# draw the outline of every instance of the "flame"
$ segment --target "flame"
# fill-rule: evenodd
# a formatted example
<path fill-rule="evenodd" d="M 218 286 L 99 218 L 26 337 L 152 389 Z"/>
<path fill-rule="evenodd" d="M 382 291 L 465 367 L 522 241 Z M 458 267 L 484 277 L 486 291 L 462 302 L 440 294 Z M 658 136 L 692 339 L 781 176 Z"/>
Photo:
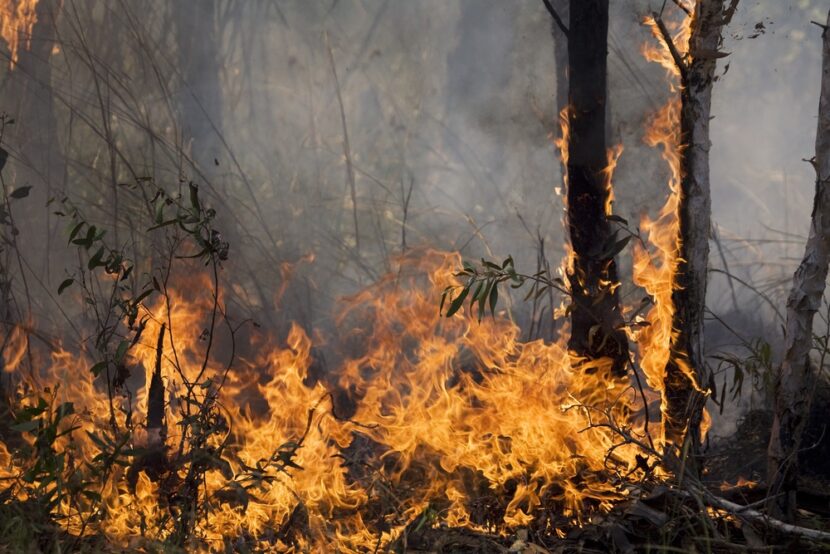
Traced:
<path fill-rule="evenodd" d="M 736 489 L 754 489 L 758 487 L 759 483 L 758 481 L 749 479 L 743 476 L 739 476 L 736 482 L 733 484 L 726 481 L 722 482 L 719 486 L 720 491 L 728 491 Z"/>
<path fill-rule="evenodd" d="M 32 31 L 37 21 L 36 8 L 38 0 L 5 0 L 0 3 L 0 35 L 7 44 L 10 51 L 10 66 L 13 67 L 18 61 L 21 43 L 26 50 L 30 48 Z"/>
<path fill-rule="evenodd" d="M 665 369 L 672 356 L 677 367 L 696 389 L 700 390 L 694 370 L 681 352 L 673 351 L 672 347 L 678 335 L 678 330 L 673 327 L 675 309 L 671 294 L 678 288 L 675 278 L 681 261 L 681 240 L 679 210 L 681 199 L 681 159 L 683 148 L 681 140 L 681 113 L 682 107 L 680 73 L 653 17 L 647 17 L 643 22 L 651 31 L 658 45 L 651 43 L 644 45 L 642 52 L 646 59 L 658 63 L 667 70 L 672 98 L 648 120 L 644 141 L 650 146 L 660 148 L 662 156 L 670 170 L 668 197 L 655 219 L 643 214 L 640 226 L 653 249 L 652 253 L 641 245 L 635 245 L 633 256 L 633 282 L 647 291 L 654 304 L 643 320 L 647 324 L 632 335 L 638 345 L 640 365 L 650 388 L 660 393 L 663 400 L 661 410 L 665 420 L 666 408 L 664 392 Z M 687 57 L 693 17 L 684 17 L 679 21 L 667 22 L 666 26 L 681 57 Z M 712 419 L 704 409 L 701 431 L 704 437 Z M 658 442 L 661 447 L 666 443 L 662 429 Z"/>
<path fill-rule="evenodd" d="M 28 348 L 28 335 L 24 326 L 13 326 L 3 342 L 0 352 L 2 356 L 3 371 L 10 373 L 19 369 Z"/>
<path fill-rule="evenodd" d="M 201 383 L 193 394 L 204 402 L 214 394 L 228 427 L 211 435 L 203 450 L 224 448 L 220 463 L 206 471 L 202 485 L 211 508 L 195 524 L 193 550 L 218 549 L 230 536 L 266 537 L 302 510 L 306 523 L 294 546 L 355 552 L 390 542 L 431 505 L 440 510 L 444 523 L 491 531 L 526 526 L 552 503 L 577 523 L 588 510 L 605 509 L 627 494 L 602 475 L 631 472 L 636 466 L 632 445 L 615 446 L 619 438 L 606 428 L 589 425 L 605 410 L 624 423 L 634 401 L 629 384 L 611 378 L 601 361 L 590 371 L 574 370 L 565 343 L 520 342 L 520 330 L 506 317 L 477 322 L 471 316 L 444 318 L 437 313 L 434 291 L 456 282 L 459 255 L 427 252 L 400 261 L 400 267 L 375 285 L 344 301 L 338 316 L 341 342 L 345 343 L 342 366 L 334 369 L 340 390 L 349 390 L 356 406 L 348 420 L 336 412 L 330 385 L 309 380 L 313 346 L 308 334 L 294 324 L 280 348 L 268 334 L 252 331 L 228 370 L 231 340 L 217 331 L 210 356 L 204 331 L 212 313 L 213 283 L 207 275 L 186 276 L 146 309 L 147 324 L 126 365 L 138 371 L 130 394 L 113 394 L 87 370 L 95 358 L 86 352 L 36 350 L 36 367 L 44 367 L 40 381 L 61 385 L 41 392 L 18 373 L 23 406 L 37 406 L 37 394 L 48 396 L 51 414 L 64 402 L 72 402 L 76 410 L 63 424 L 76 429 L 56 440 L 55 451 L 67 453 L 66 477 L 84 475 L 86 465 L 101 454 L 100 440 L 125 440 L 125 448 L 138 451 L 163 443 L 169 460 L 188 451 L 192 433 L 182 437 L 183 422 L 189 415 L 185 381 Z M 171 502 L 161 481 L 133 455 L 104 478 L 85 479 L 102 504 L 63 502 L 53 509 L 61 525 L 72 534 L 101 534 L 124 548 L 172 537 Z M 156 338 L 163 328 L 161 375 L 164 385 L 166 434 L 145 429 L 149 388 L 157 362 Z M 249 487 L 282 449 L 299 443 L 292 465 L 255 486 Z M 17 480 L 28 464 L 0 443 L 1 476 Z M 372 453 L 362 460 L 350 452 L 363 444 Z M 134 432 L 126 436 L 129 411 Z M 14 340 L 25 344 L 25 334 L 16 334 Z M 225 311 L 224 298 L 219 294 L 219 311 Z"/>
<path fill-rule="evenodd" d="M 626 496 L 625 477 L 638 470 L 637 447 L 602 423 L 614 422 L 643 437 L 645 425 L 632 417 L 642 402 L 627 380 L 611 375 L 609 360 L 575 360 L 567 349 L 566 331 L 554 342 L 521 342 L 519 327 L 501 315 L 478 322 L 463 307 L 457 316 L 443 319 L 436 308 L 436 292 L 460 283 L 454 272 L 462 264 L 458 254 L 413 250 L 375 284 L 343 300 L 336 315 L 338 358 L 325 380 L 312 378 L 315 345 L 305 330 L 293 323 L 283 339 L 255 329 L 239 330 L 233 323 L 204 332 L 229 311 L 222 290 L 245 293 L 242 282 L 219 288 L 210 275 L 188 270 L 172 278 L 166 291 L 143 309 L 144 331 L 123 365 L 134 374 L 114 394 L 107 385 L 108 373 L 97 380 L 88 369 L 97 358 L 81 348 L 31 349 L 39 378 L 24 375 L 19 366 L 28 348 L 26 329 L 16 328 L 7 336 L 3 367 L 17 379 L 20 412 L 48 398 L 46 414 L 54 417 L 68 401 L 75 406 L 53 448 L 65 458 L 63 477 L 83 481 L 91 495 L 84 500 L 62 501 L 52 509 L 57 522 L 73 535 L 104 534 L 114 545 L 139 549 L 176 536 L 175 517 L 182 508 L 169 488 L 188 479 L 185 468 L 161 478 L 146 457 L 154 451 L 167 461 L 186 461 L 197 452 L 210 461 L 196 487 L 205 503 L 194 519 L 188 551 L 232 550 L 232 541 L 245 536 L 275 550 L 361 552 L 388 545 L 420 517 L 433 511 L 444 524 L 501 533 L 528 525 L 552 507 L 576 524 Z M 672 294 L 680 252 L 678 218 L 680 187 L 679 98 L 674 98 L 652 118 L 646 141 L 660 148 L 671 170 L 669 197 L 655 220 L 644 216 L 641 223 L 653 250 L 638 245 L 634 252 L 634 279 L 655 301 L 643 319 L 650 324 L 632 332 L 648 386 L 659 395 L 674 336 Z M 0 441 L 0 476 L 22 501 L 30 490 L 22 477 L 31 467 L 31 461 Z M 160 377 L 165 393 L 163 428 L 148 428 L 149 384 Z M 107 473 L 89 474 L 105 447 L 117 444 L 125 452 Z M 209 432 L 198 437 L 192 423 L 199 405 L 216 406 Z M 612 214 L 612 174 L 622 150 L 621 145 L 608 151 L 606 214 Z M 567 109 L 561 112 L 562 136 L 556 141 L 567 166 Z M 645 55 L 666 65 L 666 53 L 654 48 Z M 675 28 L 678 44 L 688 44 L 688 29 Z M 33 429 L 21 434 L 30 447 L 37 446 Z M 281 270 L 287 279 L 295 266 L 287 263 Z M 574 262 L 570 248 L 562 272 Z M 294 534 L 279 532 L 294 521 Z M 274 301 L 278 308 L 284 283 Z"/>

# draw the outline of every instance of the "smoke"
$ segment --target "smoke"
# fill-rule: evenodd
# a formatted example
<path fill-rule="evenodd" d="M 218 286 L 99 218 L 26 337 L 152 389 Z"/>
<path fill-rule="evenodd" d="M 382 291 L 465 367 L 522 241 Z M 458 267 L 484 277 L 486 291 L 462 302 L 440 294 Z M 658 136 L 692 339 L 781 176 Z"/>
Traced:
<path fill-rule="evenodd" d="M 70 302 L 53 294 L 76 260 L 65 246 L 65 223 L 45 201 L 65 196 L 109 232 L 114 245 L 135 244 L 133 255 L 147 269 L 164 247 L 146 236 L 146 200 L 141 184 L 146 178 L 173 191 L 192 179 L 216 211 L 232 252 L 224 273 L 234 275 L 233 300 L 241 311 L 285 330 L 293 319 L 308 329 L 329 327 L 334 303 L 391 270 L 390 260 L 417 246 L 460 251 L 465 257 L 513 257 L 529 273 L 535 271 L 540 237 L 554 268 L 563 253 L 562 203 L 555 190 L 562 182 L 553 140 L 557 132 L 556 68 L 550 18 L 540 2 L 341 0 L 276 2 L 202 1 L 195 12 L 169 0 L 116 3 L 99 0 L 40 0 L 58 16 L 52 24 L 54 47 L 4 72 L 4 84 L 18 86 L 4 109 L 19 120 L 3 141 L 13 158 L 5 172 L 9 187 L 31 185 L 36 193 L 20 207 L 20 232 L 27 242 L 14 284 L 15 296 L 31 298 L 38 318 L 62 326 L 56 307 L 71 311 Z M 719 242 L 713 245 L 711 263 L 757 288 L 780 308 L 806 232 L 814 174 L 802 160 L 812 155 L 820 73 L 819 29 L 809 23 L 825 8 L 820 1 L 743 0 L 724 45 L 731 55 L 720 62 L 714 92 L 712 150 L 713 217 Z M 615 174 L 615 211 L 635 225 L 641 214 L 655 211 L 666 199 L 668 171 L 657 152 L 642 144 L 643 122 L 669 95 L 663 70 L 642 60 L 640 45 L 651 39 L 640 20 L 663 1 L 612 2 L 609 50 L 611 137 L 625 147 Z M 756 291 L 719 273 L 711 274 L 709 300 L 711 311 L 749 338 L 778 336 L 774 312 Z M 28 155 L 33 136 L 45 137 L 61 158 L 48 170 Z M 710 349 L 730 348 L 738 340 L 714 319 L 709 323 Z M 55 112 L 51 127 L 25 114 L 41 113 L 44 105 Z M 519 322 L 529 320 L 528 307 L 516 298 L 512 305 Z M 641 293 L 626 283 L 625 300 L 636 305 Z M 46 86 L 51 95 L 28 96 L 38 86 Z M 630 275 L 630 260 L 622 260 L 621 276 Z"/>

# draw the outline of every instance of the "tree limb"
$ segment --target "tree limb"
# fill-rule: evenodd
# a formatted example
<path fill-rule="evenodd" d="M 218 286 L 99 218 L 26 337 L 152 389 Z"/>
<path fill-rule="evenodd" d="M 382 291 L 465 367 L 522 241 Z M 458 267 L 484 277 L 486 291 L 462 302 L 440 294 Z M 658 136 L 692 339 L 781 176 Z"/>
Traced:
<path fill-rule="evenodd" d="M 680 74 L 682 83 L 686 83 L 687 73 L 687 66 L 675 45 L 668 30 L 660 17 L 656 12 L 652 12 L 652 16 L 671 55 Z"/>
<path fill-rule="evenodd" d="M 555 22 L 560 29 L 567 38 L 569 35 L 569 30 L 559 15 L 554 8 L 550 1 L 551 0 L 542 0 L 547 10 L 553 18 Z"/>

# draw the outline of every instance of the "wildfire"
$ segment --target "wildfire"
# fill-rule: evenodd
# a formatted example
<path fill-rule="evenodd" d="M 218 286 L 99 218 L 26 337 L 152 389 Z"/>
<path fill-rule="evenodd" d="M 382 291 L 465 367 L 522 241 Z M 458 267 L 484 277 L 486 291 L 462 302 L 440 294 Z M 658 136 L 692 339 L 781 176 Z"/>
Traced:
<path fill-rule="evenodd" d="M 352 391 L 357 406 L 349 418 L 336 417 L 328 387 L 309 381 L 312 342 L 303 330 L 293 325 L 282 348 L 274 348 L 272 337 L 254 333 L 232 362 L 230 338 L 217 333 L 211 356 L 203 332 L 211 311 L 211 282 L 206 276 L 183 282 L 163 299 L 148 307 L 149 320 L 128 366 L 142 369 L 127 394 L 110 396 L 88 370 L 93 359 L 61 349 L 38 359 L 43 382 L 62 384 L 48 392 L 50 411 L 70 401 L 76 408 L 65 421 L 73 430 L 60 438 L 55 450 L 70 453 L 68 472 L 83 473 L 83 465 L 101 455 L 101 440 L 117 440 L 116 428 L 126 429 L 129 416 L 136 431 L 125 439 L 125 448 L 139 452 L 159 444 L 159 437 L 144 430 L 148 405 L 148 392 L 158 353 L 154 338 L 163 329 L 162 381 L 166 390 L 164 448 L 169 460 L 182 455 L 193 436 L 182 436 L 183 420 L 188 417 L 186 382 L 202 383 L 196 393 L 202 400 L 215 394 L 228 424 L 199 447 L 208 452 L 223 447 L 221 460 L 205 472 L 203 483 L 210 506 L 195 529 L 204 549 L 215 548 L 230 536 L 266 536 L 302 509 L 307 522 L 298 544 L 356 552 L 393 539 L 424 510 L 435 505 L 445 523 L 483 529 L 504 529 L 529 524 L 541 504 L 554 502 L 575 519 L 589 506 L 602 509 L 625 494 L 598 476 L 616 470 L 623 474 L 633 469 L 633 450 L 626 445 L 607 458 L 617 438 L 605 428 L 591 426 L 588 407 L 604 407 L 624 422 L 629 412 L 628 387 L 597 373 L 573 372 L 565 344 L 521 343 L 519 329 L 507 318 L 476 323 L 472 317 L 441 318 L 436 309 L 434 291 L 454 282 L 459 256 L 430 252 L 402 261 L 400 270 L 345 302 L 338 321 L 356 352 L 334 370 L 342 389 Z M 165 484 L 136 453 L 125 466 L 116 465 L 111 474 L 89 484 L 104 506 L 63 504 L 55 509 L 63 526 L 72 533 L 105 533 L 115 544 L 135 546 L 172 535 L 169 512 L 176 507 L 164 494 Z M 0 456 L 7 479 L 24 470 L 26 460 L 16 459 L 2 446 Z M 283 471 L 269 474 L 267 465 L 292 448 L 297 452 Z M 363 461 L 352 460 L 348 451 L 366 443 L 373 454 Z M 34 386 L 21 379 L 29 407 L 37 405 Z M 14 335 L 14 342 L 25 342 L 23 333 Z M 484 513 L 477 506 L 493 503 Z"/>
<path fill-rule="evenodd" d="M 0 3 L 0 35 L 7 44 L 10 51 L 10 66 L 13 67 L 18 61 L 21 44 L 27 49 L 31 46 L 31 34 L 37 19 L 36 12 L 37 0 L 6 0 Z"/>
<path fill-rule="evenodd" d="M 52 510 L 61 526 L 75 535 L 103 534 L 120 547 L 142 547 L 178 534 L 174 515 L 182 517 L 182 500 L 169 493 L 171 483 L 206 500 L 194 515 L 193 550 L 221 550 L 237 537 L 252 537 L 278 549 L 372 551 L 400 536 L 420 515 L 434 510 L 445 524 L 503 533 L 536 520 L 542 507 L 554 505 L 575 523 L 589 510 L 606 510 L 627 493 L 620 483 L 640 466 L 637 447 L 600 422 L 613 422 L 642 431 L 631 416 L 641 401 L 626 380 L 610 376 L 608 360 L 573 361 L 564 334 L 554 343 L 520 341 L 520 329 L 506 317 L 477 321 L 462 310 L 459 317 L 440 317 L 435 292 L 459 283 L 455 273 L 462 261 L 456 253 L 412 252 L 378 283 L 343 301 L 336 318 L 340 360 L 332 365 L 328 381 L 311 378 L 314 345 L 305 330 L 294 324 L 283 340 L 263 332 L 213 324 L 228 308 L 212 277 L 198 273 L 179 274 L 164 294 L 144 308 L 142 336 L 118 370 L 132 376 L 92 375 L 95 358 L 87 352 L 32 350 L 37 380 L 21 371 L 29 347 L 25 330 L 17 327 L 4 339 L 4 371 L 14 373 L 23 408 L 48 415 L 59 431 L 53 451 L 64 454 L 62 472 L 90 492 L 82 502 L 61 501 Z M 644 216 L 640 224 L 654 250 L 634 247 L 634 281 L 655 300 L 642 328 L 635 332 L 640 364 L 652 391 L 662 392 L 666 364 L 671 356 L 674 276 L 679 260 L 678 204 L 680 192 L 679 99 L 674 98 L 653 117 L 645 141 L 660 148 L 671 170 L 669 197 L 655 220 Z M 24 497 L 28 461 L 0 442 L 0 478 Z M 148 427 L 151 382 L 163 383 L 162 427 Z M 612 173 L 622 151 L 621 146 L 608 151 L 606 214 L 611 215 Z M 109 471 L 89 474 L 88 468 L 111 450 L 119 452 Z M 43 447 L 36 436 L 46 423 L 19 429 L 32 450 Z M 182 459 L 199 459 L 199 477 L 184 465 L 167 472 L 165 466 Z M 562 110 L 562 137 L 556 142 L 567 165 L 567 110 Z M 654 47 L 645 55 L 674 71 L 671 57 Z M 688 20 L 676 29 L 676 44 L 688 43 Z M 17 43 L 10 40 L 8 8 L 2 32 L 16 56 Z M 288 538 L 278 533 L 291 521 L 302 531 Z M 337 390 L 348 397 L 346 412 L 335 400 Z M 205 404 L 216 408 L 208 419 L 198 412 Z M 36 475 L 28 483 L 56 486 Z M 34 2 L 23 13 L 34 17 Z"/>

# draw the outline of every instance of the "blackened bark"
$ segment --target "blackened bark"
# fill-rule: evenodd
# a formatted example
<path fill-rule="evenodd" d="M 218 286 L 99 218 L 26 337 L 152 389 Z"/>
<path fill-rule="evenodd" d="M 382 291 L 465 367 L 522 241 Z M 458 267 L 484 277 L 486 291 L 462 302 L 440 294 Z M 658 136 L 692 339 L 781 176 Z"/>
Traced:
<path fill-rule="evenodd" d="M 593 360 L 604 358 L 612 359 L 612 372 L 616 375 L 624 375 L 628 354 L 627 338 L 621 327 L 622 319 L 619 307 L 616 266 L 612 247 L 614 240 L 606 212 L 609 193 L 607 179 L 603 171 L 608 164 L 606 137 L 607 40 L 609 0 L 570 0 L 568 43 L 568 118 L 569 132 L 567 174 L 567 222 L 574 259 L 567 276 L 572 296 L 571 319 L 572 329 L 568 347 L 576 356 Z"/>
<path fill-rule="evenodd" d="M 795 512 L 798 475 L 798 451 L 809 411 L 816 375 L 810 359 L 810 351 L 813 345 L 813 320 L 824 294 L 830 261 L 830 31 L 825 27 L 823 38 L 822 80 L 815 148 L 815 166 L 817 178 L 810 230 L 803 258 L 793 277 L 793 284 L 787 302 L 787 315 L 784 357 L 776 386 L 774 419 L 768 451 L 768 477 L 771 502 L 769 508 L 778 516 L 792 520 Z M 830 27 L 830 12 L 826 23 Z"/>

